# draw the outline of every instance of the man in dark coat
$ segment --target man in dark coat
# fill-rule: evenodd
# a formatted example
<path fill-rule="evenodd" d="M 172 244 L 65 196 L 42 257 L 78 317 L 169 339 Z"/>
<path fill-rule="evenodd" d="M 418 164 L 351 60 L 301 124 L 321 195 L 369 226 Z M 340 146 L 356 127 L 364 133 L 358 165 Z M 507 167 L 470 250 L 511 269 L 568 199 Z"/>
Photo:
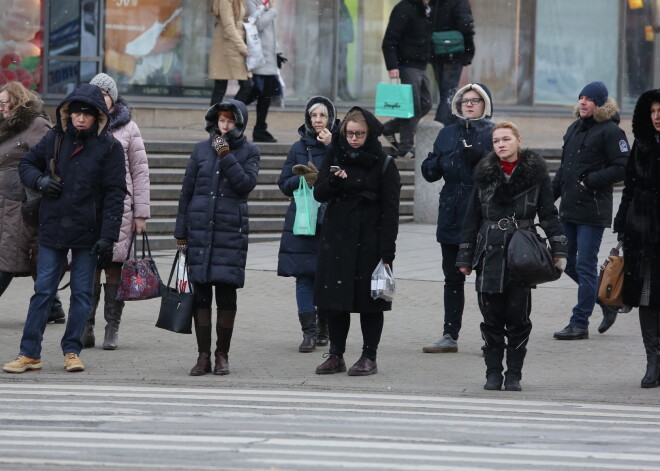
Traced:
<path fill-rule="evenodd" d="M 432 106 L 430 86 L 430 81 L 426 70 L 431 54 L 431 28 L 429 0 L 401 0 L 392 11 L 382 44 L 385 63 L 390 79 L 400 79 L 402 83 L 412 85 L 412 92 L 415 112 L 413 117 L 408 119 L 397 118 L 387 121 L 384 125 L 383 135 L 397 151 L 397 156 L 405 158 L 414 158 L 414 138 L 417 125 L 420 119 L 429 112 Z M 400 142 L 396 141 L 395 133 L 400 133 Z"/>
<path fill-rule="evenodd" d="M 15 373 L 41 369 L 41 345 L 48 315 L 60 281 L 61 271 L 70 249 L 72 254 L 71 283 L 71 300 L 67 325 L 61 343 L 66 371 L 84 371 L 84 366 L 79 357 L 82 346 L 80 339 L 84 325 L 90 312 L 93 293 L 93 280 L 97 265 L 103 267 L 112 261 L 113 243 L 118 240 L 126 193 L 124 154 L 122 147 L 114 138 L 108 125 L 109 115 L 101 90 L 95 85 L 80 84 L 56 109 L 57 123 L 24 157 L 19 166 L 19 173 L 24 186 L 43 193 L 40 207 L 38 240 L 40 248 L 34 294 L 31 299 L 17 360 L 3 366 L 3 371 Z"/>
<path fill-rule="evenodd" d="M 614 100 L 608 96 L 608 90 L 602 82 L 591 82 L 580 92 L 575 114 L 579 119 L 572 123 L 565 134 L 561 164 L 553 180 L 553 191 L 555 199 L 561 197 L 559 212 L 563 229 L 568 241 L 568 256 L 566 272 L 578 285 L 578 301 L 573 310 L 569 325 L 553 335 L 560 340 L 588 339 L 589 318 L 597 301 L 597 259 L 604 229 L 611 226 L 613 207 L 613 184 L 623 180 L 629 148 L 625 133 L 618 125 L 619 121 L 618 108 Z M 604 318 L 598 330 L 603 334 L 616 320 L 616 309 L 602 304 Z"/>
<path fill-rule="evenodd" d="M 457 118 L 452 114 L 451 101 L 455 93 L 464 66 L 470 65 L 475 54 L 474 35 L 474 22 L 471 7 L 468 0 L 437 0 L 433 6 L 432 19 L 433 17 L 432 32 L 441 31 L 457 30 L 463 35 L 465 51 L 461 53 L 443 55 L 434 53 L 431 61 L 439 93 L 439 102 L 435 117 L 435 120 L 446 126 L 457 123 Z"/>

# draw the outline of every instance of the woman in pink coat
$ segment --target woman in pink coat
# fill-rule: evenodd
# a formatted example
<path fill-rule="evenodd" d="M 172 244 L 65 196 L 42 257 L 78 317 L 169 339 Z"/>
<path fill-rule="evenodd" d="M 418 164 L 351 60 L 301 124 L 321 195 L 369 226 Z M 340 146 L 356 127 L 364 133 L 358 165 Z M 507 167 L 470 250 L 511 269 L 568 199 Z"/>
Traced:
<path fill-rule="evenodd" d="M 104 300 L 104 317 L 106 321 L 105 334 L 103 345 L 103 350 L 116 350 L 118 343 L 118 328 L 125 303 L 116 299 L 122 264 L 126 260 L 133 231 L 140 234 L 146 230 L 146 220 L 150 218 L 150 192 L 149 171 L 145 147 L 137 124 L 131 120 L 131 112 L 124 100 L 119 96 L 115 81 L 107 74 L 99 73 L 89 83 L 98 86 L 102 91 L 111 116 L 110 124 L 114 136 L 121 144 L 124 150 L 126 170 L 126 181 L 128 193 L 124 202 L 124 213 L 119 238 L 114 249 L 113 263 L 105 269 Z M 82 335 L 83 349 L 95 346 L 94 330 L 96 310 L 100 300 L 101 288 L 100 279 L 102 270 L 97 270 L 91 312 Z"/>

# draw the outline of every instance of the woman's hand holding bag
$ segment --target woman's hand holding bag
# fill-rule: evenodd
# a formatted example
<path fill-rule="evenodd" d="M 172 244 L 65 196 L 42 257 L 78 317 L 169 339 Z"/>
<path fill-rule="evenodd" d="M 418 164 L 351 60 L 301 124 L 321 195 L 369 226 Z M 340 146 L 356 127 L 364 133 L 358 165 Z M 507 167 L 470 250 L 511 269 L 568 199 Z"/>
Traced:
<path fill-rule="evenodd" d="M 168 280 L 167 285 L 162 286 L 161 297 L 161 304 L 158 319 L 154 326 L 177 333 L 192 334 L 192 323 L 194 303 L 194 294 L 192 291 L 192 284 L 188 283 L 184 286 L 180 273 L 185 273 L 186 279 L 188 270 L 187 259 L 183 251 L 177 250 L 170 273 Z M 175 274 L 176 271 L 176 277 L 174 287 L 171 286 L 172 279 Z"/>
<path fill-rule="evenodd" d="M 162 283 L 157 267 L 152 257 L 148 240 L 147 233 L 143 231 L 142 256 L 139 260 L 137 257 L 137 234 L 134 232 L 128 249 L 127 258 L 123 264 L 121 274 L 116 300 L 121 301 L 144 300 L 159 297 Z M 145 254 L 145 245 L 148 252 L 148 258 Z M 133 258 L 131 258 L 131 246 L 133 249 Z"/>
<path fill-rule="evenodd" d="M 298 189 L 293 192 L 294 200 L 296 204 L 296 211 L 293 229 L 294 235 L 303 235 L 312 236 L 316 234 L 316 230 L 319 204 L 314 198 L 312 189 L 307 184 L 304 178 L 301 178 Z"/>

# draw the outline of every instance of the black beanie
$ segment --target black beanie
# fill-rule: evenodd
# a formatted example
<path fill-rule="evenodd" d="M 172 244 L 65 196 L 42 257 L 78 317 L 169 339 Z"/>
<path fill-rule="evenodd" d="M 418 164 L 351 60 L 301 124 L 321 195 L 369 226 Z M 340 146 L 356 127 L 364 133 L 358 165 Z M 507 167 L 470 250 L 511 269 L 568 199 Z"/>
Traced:
<path fill-rule="evenodd" d="M 599 81 L 595 81 L 586 85 L 580 93 L 578 98 L 585 96 L 589 98 L 599 107 L 604 105 L 608 98 L 608 91 L 604 83 Z"/>
<path fill-rule="evenodd" d="M 98 119 L 99 113 L 97 108 L 87 103 L 80 101 L 74 101 L 69 104 L 68 109 L 69 113 L 84 113 L 92 116 Z"/>

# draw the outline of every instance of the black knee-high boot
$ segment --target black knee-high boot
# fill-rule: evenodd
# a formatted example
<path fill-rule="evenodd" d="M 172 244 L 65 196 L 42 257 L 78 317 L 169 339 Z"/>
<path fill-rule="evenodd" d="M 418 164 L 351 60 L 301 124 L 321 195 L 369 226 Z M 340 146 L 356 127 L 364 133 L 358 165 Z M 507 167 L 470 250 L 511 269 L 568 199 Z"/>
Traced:
<path fill-rule="evenodd" d="M 210 358 L 211 340 L 212 329 L 211 320 L 211 308 L 195 308 L 193 315 L 195 323 L 195 331 L 198 348 L 198 358 L 196 363 L 190 372 L 190 376 L 200 376 L 211 372 L 211 362 Z"/>
<path fill-rule="evenodd" d="M 659 357 L 660 353 L 660 311 L 644 307 L 639 307 L 639 318 L 642 336 L 647 358 L 647 366 L 645 375 L 641 381 L 641 388 L 652 388 L 657 387 L 660 374 L 660 361 Z"/>
<path fill-rule="evenodd" d="M 229 374 L 228 361 L 228 357 L 235 320 L 236 310 L 220 310 L 216 311 L 218 316 L 216 326 L 217 338 L 215 354 L 215 365 L 213 370 L 213 374 L 218 375 L 225 375 Z"/>

